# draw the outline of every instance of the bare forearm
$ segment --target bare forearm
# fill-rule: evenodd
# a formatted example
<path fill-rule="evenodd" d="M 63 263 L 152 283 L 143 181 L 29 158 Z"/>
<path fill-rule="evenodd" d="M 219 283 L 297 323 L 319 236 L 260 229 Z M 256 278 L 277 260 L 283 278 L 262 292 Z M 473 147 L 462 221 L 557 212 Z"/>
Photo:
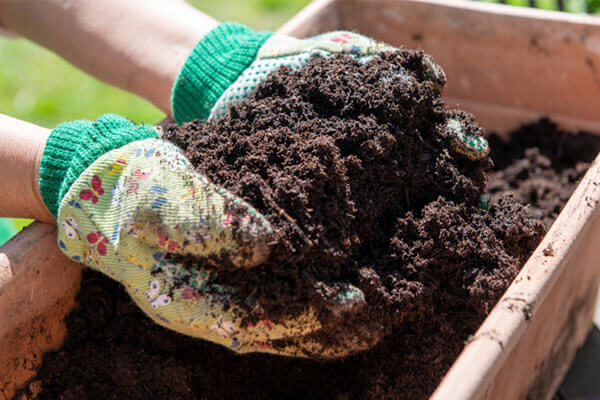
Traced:
<path fill-rule="evenodd" d="M 44 128 L 5 116 L 0 114 L 0 217 L 19 217 L 36 219 L 45 222 L 53 222 L 54 219 L 44 204 L 38 185 L 38 174 L 41 157 L 50 131 Z"/>
<path fill-rule="evenodd" d="M 217 25 L 217 21 L 193 8 L 182 0 L 78 0 L 74 1 L 56 0 L 0 0 L 0 24 L 52 50 L 78 67 L 107 82 L 148 99 L 164 111 L 170 114 L 170 96 L 173 83 L 187 56 L 196 43 L 209 31 Z"/>

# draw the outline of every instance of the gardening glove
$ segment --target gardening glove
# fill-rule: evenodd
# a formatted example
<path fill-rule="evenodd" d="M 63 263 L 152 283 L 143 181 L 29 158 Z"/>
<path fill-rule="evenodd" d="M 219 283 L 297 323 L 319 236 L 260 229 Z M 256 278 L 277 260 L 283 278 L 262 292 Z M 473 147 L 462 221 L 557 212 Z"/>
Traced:
<path fill-rule="evenodd" d="M 122 283 L 137 305 L 158 324 L 187 335 L 198 337 L 224 345 L 240 353 L 257 351 L 300 356 L 317 356 L 329 358 L 347 354 L 349 350 L 340 346 L 327 348 L 313 343 L 312 336 L 322 328 L 312 309 L 276 324 L 266 318 L 260 321 L 248 322 L 248 310 L 260 307 L 251 297 L 243 298 L 232 288 L 214 283 L 221 267 L 249 268 L 267 259 L 273 235 L 270 223 L 247 203 L 213 184 L 197 172 L 176 146 L 160 139 L 154 127 L 134 124 L 119 116 L 107 115 L 95 121 L 78 121 L 64 124 L 53 130 L 47 142 L 40 166 L 40 187 L 45 203 L 52 214 L 57 217 L 59 248 L 70 258 L 99 271 Z M 350 311 L 364 302 L 364 295 L 356 288 L 346 285 L 330 301 L 331 309 L 338 312 Z"/>
<path fill-rule="evenodd" d="M 261 82 L 272 72 L 284 66 L 295 69 L 305 66 L 313 56 L 328 57 L 337 54 L 347 54 L 355 56 L 362 62 L 368 62 L 375 54 L 399 50 L 396 48 L 352 32 L 342 31 L 332 32 L 306 39 L 299 39 L 267 32 L 255 32 L 245 26 L 234 23 L 222 23 L 200 40 L 189 56 L 175 82 L 172 95 L 172 106 L 175 122 L 180 123 L 196 119 L 211 119 L 221 117 L 227 113 L 230 105 L 245 98 Z M 447 128 L 452 135 L 457 151 L 472 159 L 482 159 L 488 156 L 489 152 L 487 141 L 476 133 L 468 132 L 457 119 L 449 119 Z M 429 55 L 425 54 L 423 58 L 428 79 L 432 81 L 437 89 L 441 92 L 446 82 L 445 72 Z"/>
<path fill-rule="evenodd" d="M 172 106 L 175 122 L 180 123 L 196 119 L 208 119 L 217 118 L 226 114 L 231 104 L 244 98 L 270 73 L 284 66 L 295 69 L 305 66 L 313 56 L 328 57 L 337 54 L 349 54 L 355 56 L 362 62 L 367 62 L 374 54 L 398 50 L 393 47 L 352 32 L 343 31 L 331 32 L 303 40 L 267 32 L 255 32 L 245 26 L 234 23 L 222 23 L 201 39 L 190 54 L 174 84 L 172 95 Z M 427 54 L 424 59 L 431 79 L 441 89 L 445 83 L 445 76 L 443 71 Z"/>

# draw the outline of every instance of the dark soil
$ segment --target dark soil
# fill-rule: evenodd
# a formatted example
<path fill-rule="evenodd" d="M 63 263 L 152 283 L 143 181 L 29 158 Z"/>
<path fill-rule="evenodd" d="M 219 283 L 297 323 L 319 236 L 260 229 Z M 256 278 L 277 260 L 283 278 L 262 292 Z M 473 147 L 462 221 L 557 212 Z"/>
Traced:
<path fill-rule="evenodd" d="M 418 52 L 406 52 L 362 65 L 344 58 L 329 63 L 317 61 L 297 72 L 282 70 L 273 75 L 251 98 L 233 107 L 230 117 L 203 125 L 198 122 L 168 131 L 168 137 L 186 149 L 188 157 L 213 180 L 251 202 L 270 219 L 281 236 L 268 263 L 248 271 L 231 271 L 219 277 L 243 291 L 258 285 L 265 310 L 276 318 L 312 304 L 320 306 L 316 283 L 351 282 L 365 291 L 368 312 L 385 324 L 385 338 L 373 349 L 340 361 L 322 362 L 257 354 L 239 356 L 220 346 L 174 333 L 156 325 L 133 304 L 118 284 L 92 271 L 85 271 L 78 307 L 67 318 L 70 337 L 60 351 L 45 355 L 37 378 L 42 384 L 41 399 L 122 398 L 220 399 L 225 398 L 394 398 L 420 399 L 428 396 L 519 270 L 541 237 L 542 227 L 526 215 L 531 210 L 548 214 L 545 221 L 552 222 L 600 145 L 592 136 L 565 134 L 546 121 L 524 128 L 506 140 L 492 137 L 492 158 L 502 169 L 489 175 L 493 200 L 486 211 L 479 207 L 488 160 L 473 161 L 460 152 L 443 123 L 448 116 L 466 121 L 472 132 L 481 132 L 464 113 L 446 113 L 439 98 L 439 82 L 428 80 Z M 531 204 L 528 210 L 509 197 L 498 196 L 510 192 Z M 551 203 L 549 196 L 547 187 L 555 187 L 557 195 Z M 296 222 L 280 217 L 282 207 Z M 328 318 L 328 308 L 322 307 L 321 318 Z M 390 80 L 389 76 L 410 78 Z"/>
<path fill-rule="evenodd" d="M 524 215 L 523 207 L 510 198 L 494 204 L 487 213 L 480 209 L 480 198 L 485 188 L 485 170 L 492 165 L 488 156 L 470 157 L 459 146 L 455 132 L 448 127 L 448 120 L 461 121 L 465 131 L 477 136 L 483 132 L 468 113 L 446 111 L 440 96 L 445 77 L 434 72 L 420 51 L 402 50 L 362 64 L 347 55 L 331 59 L 313 59 L 308 66 L 297 71 L 283 69 L 272 75 L 248 99 L 231 107 L 229 116 L 213 121 L 169 126 L 164 137 L 182 148 L 193 165 L 212 180 L 251 203 L 272 222 L 277 236 L 268 262 L 248 270 L 219 271 L 219 282 L 237 288 L 242 301 L 250 294 L 261 305 L 256 316 L 279 320 L 313 306 L 326 328 L 318 333 L 317 341 L 335 346 L 348 346 L 341 340 L 350 335 L 358 344 L 353 352 L 360 351 L 382 336 L 408 329 L 456 309 L 468 309 L 475 326 L 500 296 L 542 236 L 541 225 Z M 341 285 L 354 284 L 366 294 L 366 308 L 352 313 L 341 322 L 328 301 Z M 319 357 L 311 348 L 302 347 L 303 353 Z M 204 264 L 211 260 L 192 260 Z"/>
<path fill-rule="evenodd" d="M 555 124 L 545 118 L 537 123 L 523 127 L 518 134 L 514 133 L 507 141 L 493 134 L 489 139 L 493 159 L 497 172 L 491 174 L 487 189 L 491 196 L 492 200 L 508 193 L 513 194 L 519 202 L 529 205 L 528 214 L 543 219 L 545 225 L 549 227 L 571 195 L 575 185 L 583 176 L 600 149 L 598 137 L 592 134 L 580 133 L 576 135 L 557 129 Z"/>

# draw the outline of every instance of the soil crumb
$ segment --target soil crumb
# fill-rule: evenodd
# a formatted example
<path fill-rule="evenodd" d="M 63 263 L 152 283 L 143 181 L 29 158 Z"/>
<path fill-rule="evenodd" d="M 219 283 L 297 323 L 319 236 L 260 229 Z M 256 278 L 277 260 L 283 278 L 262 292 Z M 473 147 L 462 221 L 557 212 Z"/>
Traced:
<path fill-rule="evenodd" d="M 493 164 L 486 158 L 474 159 L 458 149 L 446 122 L 450 119 L 461 121 L 475 137 L 483 133 L 467 113 L 446 111 L 440 99 L 440 80 L 431 78 L 421 52 L 405 50 L 361 64 L 348 57 L 313 61 L 300 71 L 281 70 L 271 75 L 249 98 L 231 108 L 231 115 L 206 123 L 197 122 L 167 129 L 166 137 L 182 147 L 191 161 L 211 179 L 251 203 L 270 219 L 282 236 L 269 262 L 251 271 L 231 271 L 219 277 L 243 291 L 258 286 L 261 303 L 275 319 L 320 302 L 315 285 L 349 282 L 361 288 L 367 300 L 366 311 L 385 326 L 385 337 L 375 348 L 340 360 L 325 362 L 257 354 L 238 356 L 223 347 L 172 332 L 154 324 L 133 304 L 119 284 L 95 272 L 85 271 L 77 307 L 67 318 L 69 337 L 61 350 L 45 355 L 39 372 L 33 381 L 42 383 L 39 398 L 58 399 L 104 398 L 241 399 L 297 398 L 302 399 L 426 399 L 535 248 L 544 231 L 537 217 L 551 223 L 574 189 L 599 147 L 599 141 L 588 135 L 563 133 L 547 121 L 527 126 L 505 139 L 492 135 L 490 155 L 497 167 L 489 174 L 491 202 L 482 205 L 487 168 Z M 549 186 L 561 181 L 560 196 L 552 202 L 531 188 Z M 294 219 L 281 218 L 280 207 Z M 286 260 L 286 269 L 275 263 Z M 323 306 L 322 318 L 329 317 Z"/>

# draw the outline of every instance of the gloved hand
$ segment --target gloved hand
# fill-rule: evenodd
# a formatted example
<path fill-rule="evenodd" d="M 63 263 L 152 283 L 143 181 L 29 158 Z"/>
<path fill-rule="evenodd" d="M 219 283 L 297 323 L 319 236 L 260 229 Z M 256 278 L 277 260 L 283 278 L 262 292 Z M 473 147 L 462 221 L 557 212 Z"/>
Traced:
<path fill-rule="evenodd" d="M 296 69 L 306 65 L 312 56 L 328 57 L 340 53 L 353 55 L 366 63 L 374 54 L 398 50 L 393 47 L 352 32 L 337 31 L 302 40 L 267 32 L 254 32 L 245 26 L 234 23 L 222 23 L 206 35 L 195 47 L 189 56 L 175 82 L 172 94 L 172 106 L 174 117 L 177 123 L 187 122 L 193 119 L 208 119 L 222 116 L 228 111 L 229 105 L 246 97 L 270 73 L 283 66 Z M 427 55 L 423 58 L 432 80 L 442 89 L 446 80 L 443 70 Z"/>
<path fill-rule="evenodd" d="M 342 31 L 331 32 L 305 39 L 299 39 L 267 32 L 255 32 L 245 26 L 234 23 L 222 23 L 200 40 L 188 57 L 174 85 L 172 95 L 172 106 L 175 122 L 180 123 L 196 119 L 211 119 L 220 117 L 226 114 L 231 104 L 244 98 L 272 72 L 283 66 L 296 69 L 306 65 L 312 56 L 327 57 L 337 54 L 349 54 L 355 56 L 362 62 L 366 62 L 376 54 L 399 49 L 352 32 Z M 450 118 L 447 128 L 456 140 L 456 149 L 471 159 L 479 159 L 487 157 L 489 150 L 486 140 L 476 134 L 465 131 L 459 121 Z M 446 82 L 445 72 L 428 54 L 424 54 L 423 60 L 429 78 L 441 92 Z"/>
<path fill-rule="evenodd" d="M 266 259 L 273 236 L 271 225 L 263 216 L 242 200 L 207 181 L 202 175 L 198 174 L 176 146 L 159 138 L 156 130 L 150 126 L 136 125 L 121 117 L 106 115 L 95 121 L 78 121 L 65 124 L 54 129 L 47 142 L 40 168 L 40 187 L 45 203 L 57 220 L 59 246 L 68 257 L 99 271 L 122 283 L 139 307 L 156 322 L 175 331 L 219 343 L 241 353 L 256 351 L 302 356 L 308 353 L 323 357 L 335 357 L 348 353 L 348 348 L 340 345 L 324 348 L 311 340 L 311 335 L 322 328 L 312 309 L 278 324 L 266 319 L 252 323 L 245 321 L 246 311 L 256 305 L 251 298 L 242 299 L 233 288 L 214 283 L 220 267 L 250 268 Z M 347 285 L 346 292 L 331 299 L 331 308 L 349 310 L 364 302 L 364 295 L 357 289 Z M 196 263 L 182 262 L 186 256 L 203 262 Z"/>

